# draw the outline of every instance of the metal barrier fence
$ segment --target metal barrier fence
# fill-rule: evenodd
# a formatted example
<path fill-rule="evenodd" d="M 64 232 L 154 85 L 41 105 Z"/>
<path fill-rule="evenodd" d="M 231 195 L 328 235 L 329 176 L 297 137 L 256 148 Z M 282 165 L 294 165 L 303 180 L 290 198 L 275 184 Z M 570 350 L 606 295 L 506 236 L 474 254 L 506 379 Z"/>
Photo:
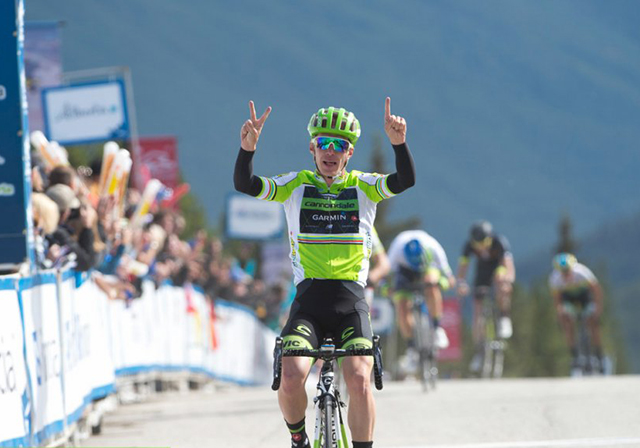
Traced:
<path fill-rule="evenodd" d="M 0 416 L 0 447 L 57 445 L 73 436 L 80 422 L 110 407 L 108 398 L 129 382 L 154 380 L 170 374 L 192 379 L 211 378 L 249 385 L 267 383 L 270 379 L 271 350 L 275 334 L 259 322 L 251 310 L 231 303 L 217 300 L 214 311 L 200 289 L 191 286 L 177 287 L 167 284 L 157 288 L 150 280 L 143 283 L 141 298 L 128 302 L 109 299 L 88 274 L 67 270 L 43 272 L 31 277 L 0 276 Z"/>

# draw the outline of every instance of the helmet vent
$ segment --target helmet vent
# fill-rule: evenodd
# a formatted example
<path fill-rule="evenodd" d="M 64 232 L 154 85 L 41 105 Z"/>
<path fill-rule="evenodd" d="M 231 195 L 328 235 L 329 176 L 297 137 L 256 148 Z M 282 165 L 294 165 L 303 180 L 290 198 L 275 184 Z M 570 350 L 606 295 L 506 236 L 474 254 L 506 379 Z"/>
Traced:
<path fill-rule="evenodd" d="M 336 127 L 338 116 L 338 112 L 334 112 L 332 115 L 332 120 L 330 128 L 332 129 L 336 129 L 337 125 Z"/>

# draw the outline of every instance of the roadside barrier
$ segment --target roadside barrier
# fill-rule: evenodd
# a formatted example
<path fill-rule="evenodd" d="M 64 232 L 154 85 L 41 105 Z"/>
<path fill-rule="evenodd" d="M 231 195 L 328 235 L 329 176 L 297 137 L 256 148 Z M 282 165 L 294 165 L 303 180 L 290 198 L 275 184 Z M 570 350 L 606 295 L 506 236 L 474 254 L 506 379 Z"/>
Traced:
<path fill-rule="evenodd" d="M 73 427 L 92 408 L 93 404 L 113 395 L 123 380 L 144 376 L 149 379 L 164 372 L 178 372 L 187 376 L 212 378 L 247 385 L 267 384 L 271 378 L 272 347 L 276 334 L 261 323 L 250 309 L 220 300 L 215 302 L 215 313 L 201 290 L 192 286 L 178 287 L 167 284 L 157 287 L 150 281 L 143 282 L 141 298 L 130 301 L 110 300 L 91 278 L 91 274 L 65 270 L 42 272 L 31 277 L 0 276 L 0 416 L 0 447 L 52 445 L 54 440 L 68 438 Z"/>

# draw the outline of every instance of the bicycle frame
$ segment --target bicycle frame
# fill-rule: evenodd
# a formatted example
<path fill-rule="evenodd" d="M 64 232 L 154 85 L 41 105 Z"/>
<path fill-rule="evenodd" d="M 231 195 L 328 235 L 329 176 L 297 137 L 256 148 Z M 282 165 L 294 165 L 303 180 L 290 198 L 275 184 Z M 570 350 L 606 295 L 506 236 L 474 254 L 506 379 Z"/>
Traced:
<path fill-rule="evenodd" d="M 369 349 L 337 349 L 331 339 L 325 339 L 318 350 L 306 349 L 283 350 L 283 341 L 281 337 L 276 338 L 276 344 L 274 350 L 274 358 L 272 390 L 276 390 L 280 387 L 282 362 L 282 356 L 293 356 L 308 357 L 324 361 L 316 388 L 317 392 L 314 402 L 316 415 L 314 431 L 313 448 L 348 448 L 348 443 L 341 408 L 347 406 L 340 399 L 339 391 L 335 388 L 334 375 L 334 361 L 338 358 L 346 356 L 374 356 L 374 381 L 376 389 L 381 390 L 383 386 L 382 379 L 383 374 L 382 357 L 380 347 L 379 336 L 375 335 L 373 339 L 373 347 Z"/>
<path fill-rule="evenodd" d="M 477 294 L 482 297 L 482 312 L 478 318 L 479 320 L 478 325 L 482 329 L 479 343 L 481 348 L 483 357 L 481 374 L 482 378 L 501 378 L 504 366 L 504 351 L 506 347 L 506 341 L 498 337 L 496 329 L 497 329 L 498 312 L 497 312 L 495 300 L 492 293 L 492 288 L 488 287 L 477 287 Z"/>
<path fill-rule="evenodd" d="M 414 292 L 412 311 L 414 318 L 414 338 L 419 355 L 419 371 L 423 392 L 427 392 L 429 384 L 434 389 L 438 373 L 437 363 L 437 349 L 434 342 L 433 326 L 431 324 L 430 317 L 424 295 L 418 292 Z"/>

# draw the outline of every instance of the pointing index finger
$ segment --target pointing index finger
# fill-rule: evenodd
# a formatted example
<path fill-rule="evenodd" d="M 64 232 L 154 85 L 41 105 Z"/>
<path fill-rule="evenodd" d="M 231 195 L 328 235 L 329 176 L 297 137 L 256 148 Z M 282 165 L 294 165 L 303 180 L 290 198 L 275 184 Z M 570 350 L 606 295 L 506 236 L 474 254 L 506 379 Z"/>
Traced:
<path fill-rule="evenodd" d="M 390 97 L 386 97 L 385 104 L 385 120 L 389 120 L 390 118 L 391 113 L 390 112 Z"/>

